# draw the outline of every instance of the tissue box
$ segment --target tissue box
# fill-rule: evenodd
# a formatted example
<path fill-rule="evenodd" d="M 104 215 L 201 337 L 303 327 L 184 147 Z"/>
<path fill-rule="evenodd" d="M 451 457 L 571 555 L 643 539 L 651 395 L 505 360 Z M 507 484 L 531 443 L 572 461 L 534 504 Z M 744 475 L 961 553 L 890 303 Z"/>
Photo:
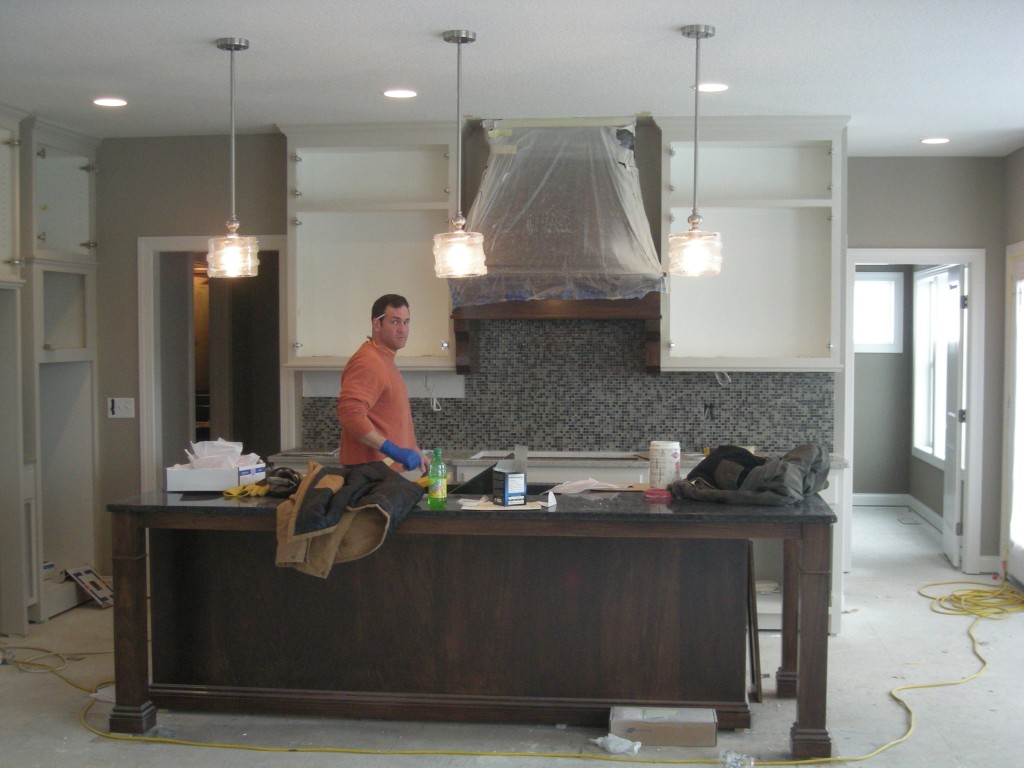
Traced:
<path fill-rule="evenodd" d="M 675 746 L 708 747 L 717 745 L 717 720 L 715 710 L 710 708 L 676 708 L 617 706 L 611 709 L 609 721 L 609 732 L 614 735 L 651 746 Z"/>
<path fill-rule="evenodd" d="M 198 469 L 171 467 L 166 469 L 166 490 L 170 492 L 175 491 L 193 491 L 220 492 L 237 486 L 258 482 L 266 477 L 266 463 L 258 463 L 241 467 Z"/>
<path fill-rule="evenodd" d="M 526 501 L 526 472 L 514 471 L 510 468 L 502 466 L 502 461 L 493 468 L 493 502 L 505 506 L 523 505 Z"/>

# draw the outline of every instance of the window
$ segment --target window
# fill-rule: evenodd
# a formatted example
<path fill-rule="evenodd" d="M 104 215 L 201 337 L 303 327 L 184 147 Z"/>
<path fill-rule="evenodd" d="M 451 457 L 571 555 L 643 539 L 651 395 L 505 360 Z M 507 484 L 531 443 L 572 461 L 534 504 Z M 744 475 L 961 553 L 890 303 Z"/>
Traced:
<path fill-rule="evenodd" d="M 903 353 L 903 274 L 899 272 L 856 272 L 854 288 L 854 326 L 853 330 L 854 352 L 859 353 Z"/>
<path fill-rule="evenodd" d="M 960 289 L 958 273 L 944 267 L 916 273 L 914 277 L 914 364 L 913 449 L 920 457 L 939 465 L 945 458 L 947 400 L 950 346 L 958 344 L 960 336 Z"/>

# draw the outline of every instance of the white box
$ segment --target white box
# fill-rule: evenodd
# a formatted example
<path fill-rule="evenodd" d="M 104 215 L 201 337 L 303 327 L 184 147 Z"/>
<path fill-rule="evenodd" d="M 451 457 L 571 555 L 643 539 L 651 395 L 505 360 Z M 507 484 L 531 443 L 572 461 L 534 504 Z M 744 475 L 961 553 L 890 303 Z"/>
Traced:
<path fill-rule="evenodd" d="M 717 746 L 717 717 L 714 708 L 677 708 L 622 706 L 611 707 L 609 722 L 609 733 L 650 746 Z"/>
<path fill-rule="evenodd" d="M 166 469 L 166 491 L 196 491 L 219 492 L 242 485 L 255 483 L 265 478 L 266 474 L 265 462 L 241 467 L 206 469 L 199 469 L 170 467 Z"/>

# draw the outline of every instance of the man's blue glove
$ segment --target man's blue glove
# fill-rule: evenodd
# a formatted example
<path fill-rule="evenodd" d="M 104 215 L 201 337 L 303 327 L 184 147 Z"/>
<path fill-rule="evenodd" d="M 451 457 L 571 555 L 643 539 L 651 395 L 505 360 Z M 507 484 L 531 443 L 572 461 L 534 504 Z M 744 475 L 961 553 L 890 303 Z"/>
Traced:
<path fill-rule="evenodd" d="M 395 445 L 389 440 L 385 440 L 380 449 L 380 451 L 393 460 L 399 463 L 407 470 L 419 469 L 422 465 L 422 456 L 417 450 L 408 448 L 402 448 Z"/>

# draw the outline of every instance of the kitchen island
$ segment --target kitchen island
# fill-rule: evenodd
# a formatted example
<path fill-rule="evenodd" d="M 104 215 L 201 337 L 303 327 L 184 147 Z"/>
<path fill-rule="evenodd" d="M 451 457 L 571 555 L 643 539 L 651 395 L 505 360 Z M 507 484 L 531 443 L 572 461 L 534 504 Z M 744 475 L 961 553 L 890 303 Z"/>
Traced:
<path fill-rule="evenodd" d="M 554 510 L 465 510 L 451 497 L 445 510 L 428 510 L 424 500 L 380 550 L 361 560 L 336 566 L 324 580 L 274 566 L 276 500 L 235 501 L 209 495 L 152 493 L 108 505 L 113 517 L 116 702 L 109 719 L 112 732 L 144 733 L 156 726 L 156 707 L 227 712 L 301 713 L 339 716 L 505 722 L 571 723 L 606 727 L 611 705 L 714 707 L 720 728 L 749 728 L 745 664 L 749 538 L 781 538 L 786 554 L 782 659 L 776 678 L 779 697 L 797 697 L 791 745 L 795 759 L 830 756 L 831 743 L 825 723 L 828 606 L 832 510 L 817 496 L 783 507 L 744 507 L 685 501 L 649 505 L 638 492 L 560 496 Z"/>

